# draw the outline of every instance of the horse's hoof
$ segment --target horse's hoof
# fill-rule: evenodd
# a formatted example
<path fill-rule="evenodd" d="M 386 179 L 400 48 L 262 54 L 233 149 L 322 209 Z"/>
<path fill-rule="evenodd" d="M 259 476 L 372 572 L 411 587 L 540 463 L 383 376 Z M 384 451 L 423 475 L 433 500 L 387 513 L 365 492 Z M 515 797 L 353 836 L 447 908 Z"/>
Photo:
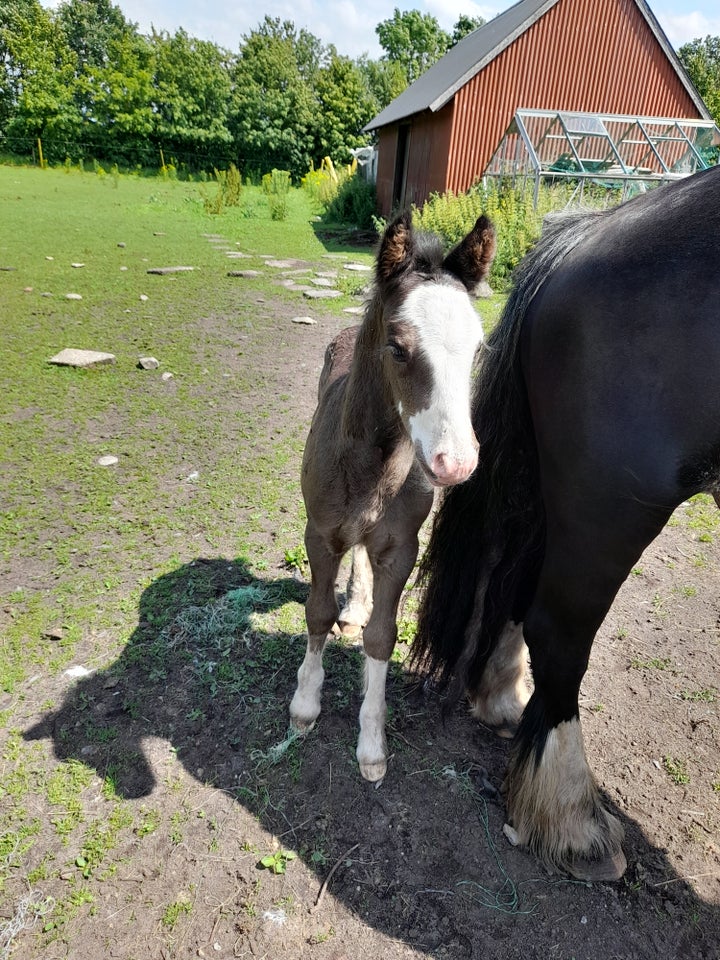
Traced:
<path fill-rule="evenodd" d="M 508 722 L 498 726 L 490 727 L 490 728 L 494 734 L 503 739 L 514 739 L 518 729 L 518 724 Z"/>
<path fill-rule="evenodd" d="M 371 763 L 359 763 L 361 774 L 365 780 L 379 784 L 384 778 L 387 771 L 387 763 L 384 759 L 380 761 Z"/>
<path fill-rule="evenodd" d="M 311 731 L 315 725 L 316 721 L 315 719 L 309 720 L 304 720 L 294 717 L 290 717 L 290 729 L 301 735 L 305 735 Z"/>
<path fill-rule="evenodd" d="M 343 621 L 339 621 L 339 626 L 341 635 L 346 638 L 351 639 L 357 638 L 362 633 L 362 627 L 361 625 Z"/>
<path fill-rule="evenodd" d="M 580 880 L 592 882 L 607 882 L 619 880 L 626 871 L 627 863 L 624 853 L 620 850 L 616 853 L 608 856 L 601 860 L 593 860 L 578 858 L 572 861 L 568 867 L 568 872 L 574 877 Z"/>

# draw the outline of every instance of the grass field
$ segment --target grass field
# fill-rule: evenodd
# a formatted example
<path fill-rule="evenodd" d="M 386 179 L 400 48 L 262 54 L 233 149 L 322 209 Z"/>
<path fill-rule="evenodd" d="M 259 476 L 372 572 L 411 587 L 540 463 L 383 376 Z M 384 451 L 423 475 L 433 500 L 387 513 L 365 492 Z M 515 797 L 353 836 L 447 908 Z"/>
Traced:
<path fill-rule="evenodd" d="M 339 645 L 328 651 L 323 727 L 305 742 L 286 740 L 287 705 L 302 654 L 307 570 L 303 562 L 299 464 L 325 345 L 360 302 L 367 276 L 344 265 L 372 265 L 371 249 L 342 247 L 323 235 L 307 195 L 292 190 L 288 220 L 273 222 L 261 190 L 245 187 L 240 204 L 215 217 L 204 208 L 216 185 L 0 166 L 0 473 L 0 959 L 210 956 L 348 958 L 460 957 L 489 909 L 522 918 L 542 909 L 546 879 L 523 852 L 501 848 L 502 809 L 489 809 L 474 788 L 476 728 L 464 716 L 441 728 L 394 668 L 389 694 L 393 774 L 381 791 L 369 793 L 354 764 L 359 653 Z M 718 514 L 702 496 L 678 513 L 669 532 L 684 544 L 672 563 L 682 568 L 682 593 L 638 567 L 631 588 L 647 579 L 656 594 L 647 631 L 680 618 L 690 596 L 712 614 Z M 689 711 L 717 714 L 717 684 L 703 675 L 701 653 L 687 661 L 698 675 L 657 667 L 676 660 L 669 644 L 615 667 L 615 691 L 625 682 L 660 684 Z M 678 799 L 678 806 L 712 809 L 708 745 L 684 743 L 682 732 L 664 748 L 663 776 L 690 777 L 698 796 Z M 554 944 L 578 907 L 593 920 L 618 907 L 611 894 L 580 891 L 556 887 L 545 942 Z M 343 296 L 310 304 L 290 284 L 304 265 L 267 266 L 270 257 L 308 262 L 316 275 L 327 267 Z M 639 880 L 622 903 L 628 934 L 644 944 L 656 901 Z M 114 353 L 115 363 L 85 371 L 51 365 L 47 360 L 66 346 Z M 589 722 L 601 725 L 632 696 L 605 689 L 588 695 L 598 707 Z M 330 915 L 308 911 L 321 880 L 333 875 L 338 897 Z M 501 891 L 490 909 L 474 888 L 446 890 L 471 873 Z M 630 603 L 613 640 L 632 645 L 639 627 Z M 411 948 L 417 928 L 430 941 L 442 922 L 449 949 Z M 483 744 L 483 762 L 501 778 L 506 746 Z M 498 318 L 502 297 L 478 304 L 487 327 Z M 402 609 L 401 635 L 412 636 L 413 595 Z M 502 938 L 528 935 L 507 925 L 490 960 L 505 955 Z M 189 265 L 194 270 L 158 277 L 148 268 Z M 138 369 L 138 358 L 151 355 L 161 362 L 157 370 Z M 292 325 L 291 318 L 310 312 L 315 326 Z M 251 280 L 227 276 L 242 267 L 258 271 Z M 575 956 L 576 925 L 561 956 Z M 510 871 L 530 883 L 522 897 Z M 650 863 L 658 838 L 643 847 Z M 470 931 L 452 941 L 456 922 Z"/>

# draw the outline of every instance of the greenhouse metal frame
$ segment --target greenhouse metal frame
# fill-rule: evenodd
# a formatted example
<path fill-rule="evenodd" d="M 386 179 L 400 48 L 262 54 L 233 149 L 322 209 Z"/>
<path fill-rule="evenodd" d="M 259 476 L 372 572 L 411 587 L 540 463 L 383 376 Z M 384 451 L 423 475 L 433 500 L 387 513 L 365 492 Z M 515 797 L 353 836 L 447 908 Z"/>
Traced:
<path fill-rule="evenodd" d="M 714 165 L 720 160 L 720 130 L 711 120 L 631 116 L 569 111 L 550 111 L 519 109 L 482 176 L 525 188 L 532 183 L 536 205 L 541 182 L 555 183 L 565 181 L 575 185 L 570 202 L 581 200 L 586 183 L 602 187 L 623 199 L 663 182 L 679 179 Z"/>

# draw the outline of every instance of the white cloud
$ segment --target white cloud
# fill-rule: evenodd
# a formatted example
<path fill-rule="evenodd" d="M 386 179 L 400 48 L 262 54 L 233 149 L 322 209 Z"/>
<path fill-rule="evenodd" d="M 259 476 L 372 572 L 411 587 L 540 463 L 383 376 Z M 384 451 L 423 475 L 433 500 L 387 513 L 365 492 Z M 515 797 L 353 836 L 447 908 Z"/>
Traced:
<path fill-rule="evenodd" d="M 702 12 L 695 10 L 684 13 L 675 13 L 658 10 L 654 11 L 668 39 L 674 48 L 677 48 L 697 38 L 704 39 L 707 35 L 716 36 L 720 35 L 720 16 L 707 16 Z"/>

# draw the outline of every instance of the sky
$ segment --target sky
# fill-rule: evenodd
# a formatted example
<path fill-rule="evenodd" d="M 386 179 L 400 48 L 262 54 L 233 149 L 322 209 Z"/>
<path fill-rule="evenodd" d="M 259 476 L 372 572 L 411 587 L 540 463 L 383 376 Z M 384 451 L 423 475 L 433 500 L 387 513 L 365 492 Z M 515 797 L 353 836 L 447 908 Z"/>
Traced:
<path fill-rule="evenodd" d="M 244 37 L 261 22 L 265 14 L 293 21 L 297 29 L 304 27 L 326 44 L 334 44 L 340 54 L 355 58 L 365 53 L 375 60 L 382 54 L 374 30 L 378 23 L 391 17 L 396 6 L 402 11 L 416 9 L 435 16 L 443 29 L 450 32 L 460 14 L 489 19 L 511 6 L 514 0 L 497 0 L 487 3 L 470 0 L 311 0 L 266 0 L 257 6 L 249 0 L 220 3 L 195 0 L 112 0 L 122 10 L 128 20 L 138 24 L 141 33 L 149 33 L 152 25 L 157 30 L 172 33 L 181 27 L 192 37 L 211 41 L 233 52 L 237 51 Z M 650 5 L 670 42 L 676 49 L 689 41 L 709 35 L 720 36 L 720 3 L 716 0 L 650 0 Z M 58 0 L 43 0 L 44 5 L 55 7 Z"/>

